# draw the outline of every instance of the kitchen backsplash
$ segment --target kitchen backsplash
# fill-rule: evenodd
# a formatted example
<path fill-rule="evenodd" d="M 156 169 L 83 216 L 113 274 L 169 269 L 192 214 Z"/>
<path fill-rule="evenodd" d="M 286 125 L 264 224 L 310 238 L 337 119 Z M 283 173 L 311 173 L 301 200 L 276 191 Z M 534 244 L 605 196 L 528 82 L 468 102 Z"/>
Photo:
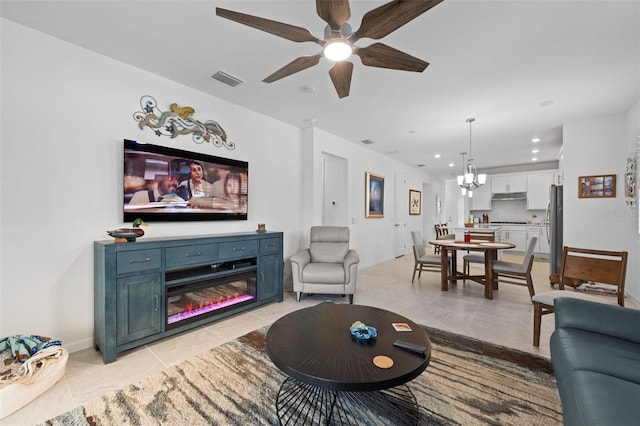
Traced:
<path fill-rule="evenodd" d="M 482 222 L 482 215 L 487 213 L 490 222 L 498 221 L 503 222 L 524 222 L 536 224 L 545 222 L 546 210 L 527 210 L 526 200 L 516 200 L 504 201 L 494 200 L 492 203 L 492 210 L 473 210 L 470 212 L 474 218 L 479 218 Z"/>

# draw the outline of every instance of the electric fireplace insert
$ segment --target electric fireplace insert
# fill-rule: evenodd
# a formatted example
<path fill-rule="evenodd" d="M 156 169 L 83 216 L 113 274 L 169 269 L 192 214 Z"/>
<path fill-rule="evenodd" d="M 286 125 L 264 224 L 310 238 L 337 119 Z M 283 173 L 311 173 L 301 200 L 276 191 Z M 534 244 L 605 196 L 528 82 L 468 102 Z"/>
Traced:
<path fill-rule="evenodd" d="M 166 330 L 171 329 L 247 305 L 257 302 L 257 292 L 255 260 L 245 260 L 247 261 L 215 264 L 188 270 L 167 272 L 166 276 L 167 282 L 178 282 L 166 286 Z M 202 271 L 216 271 L 211 273 L 212 277 L 202 278 Z"/>

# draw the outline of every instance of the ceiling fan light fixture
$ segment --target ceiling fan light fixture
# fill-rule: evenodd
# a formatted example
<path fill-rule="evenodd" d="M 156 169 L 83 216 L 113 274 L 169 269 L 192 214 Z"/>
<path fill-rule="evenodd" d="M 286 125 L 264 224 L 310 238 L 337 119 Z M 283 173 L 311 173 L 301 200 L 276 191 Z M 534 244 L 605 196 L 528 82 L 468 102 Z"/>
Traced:
<path fill-rule="evenodd" d="M 332 61 L 336 62 L 341 61 L 346 59 L 353 54 L 353 50 L 352 45 L 344 39 L 336 39 L 328 42 L 323 49 L 323 53 L 326 58 Z"/>

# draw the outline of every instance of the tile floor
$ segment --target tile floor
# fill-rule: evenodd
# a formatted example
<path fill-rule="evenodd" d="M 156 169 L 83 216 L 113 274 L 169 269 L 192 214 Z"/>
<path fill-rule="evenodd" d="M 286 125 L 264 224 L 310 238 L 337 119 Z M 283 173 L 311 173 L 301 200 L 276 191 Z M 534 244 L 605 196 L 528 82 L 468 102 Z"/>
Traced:
<path fill-rule="evenodd" d="M 532 346 L 532 306 L 526 287 L 502 284 L 492 300 L 484 299 L 482 286 L 472 282 L 453 284 L 448 292 L 440 292 L 439 272 L 422 272 L 422 278 L 411 284 L 413 256 L 408 255 L 359 271 L 357 292 L 353 303 L 378 307 L 399 313 L 418 323 L 544 356 L 549 358 L 549 338 L 554 326 L 553 315 L 544 316 L 540 348 Z M 101 353 L 91 348 L 70 354 L 65 377 L 44 394 L 25 407 L 0 421 L 0 425 L 32 425 L 43 421 L 112 391 L 145 378 L 196 354 L 210 349 L 265 325 L 292 311 L 328 300 L 345 301 L 343 297 L 320 295 L 308 296 L 296 303 L 294 293 L 285 293 L 284 302 L 270 304 L 230 318 L 120 354 L 117 361 L 106 365 L 102 363 Z M 548 262 L 535 262 L 532 274 L 537 292 L 548 290 Z M 503 260 L 521 262 L 522 256 L 508 255 Z M 614 297 L 601 296 L 604 303 L 616 304 Z"/>

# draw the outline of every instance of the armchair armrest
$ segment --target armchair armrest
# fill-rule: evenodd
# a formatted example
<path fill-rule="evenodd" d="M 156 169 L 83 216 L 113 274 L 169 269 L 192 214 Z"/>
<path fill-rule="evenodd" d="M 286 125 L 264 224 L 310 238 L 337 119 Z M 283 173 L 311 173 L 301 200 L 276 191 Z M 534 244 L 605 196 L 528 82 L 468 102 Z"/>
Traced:
<path fill-rule="evenodd" d="M 293 263 L 297 264 L 300 268 L 302 268 L 311 261 L 310 250 L 306 249 L 296 253 L 290 257 L 290 261 Z"/>
<path fill-rule="evenodd" d="M 349 249 L 346 256 L 345 255 L 344 264 L 346 282 L 349 283 L 352 278 L 353 273 L 355 278 L 357 264 L 359 263 L 359 256 L 357 252 L 353 249 Z M 353 266 L 353 271 L 351 270 Z"/>
<path fill-rule="evenodd" d="M 344 261 L 344 265 L 345 269 L 347 269 L 352 265 L 359 263 L 359 256 L 357 252 L 353 249 L 350 249 L 345 257 Z"/>
<path fill-rule="evenodd" d="M 640 343 L 640 311 L 615 305 L 611 305 L 568 297 L 564 297 L 555 299 L 555 319 L 556 329 L 563 328 L 573 328 L 613 336 L 618 338 Z"/>
<path fill-rule="evenodd" d="M 302 271 L 305 265 L 307 265 L 311 260 L 310 249 L 305 249 L 290 256 L 290 260 L 292 264 L 292 274 L 298 274 L 298 278 L 299 282 L 302 282 Z"/>

